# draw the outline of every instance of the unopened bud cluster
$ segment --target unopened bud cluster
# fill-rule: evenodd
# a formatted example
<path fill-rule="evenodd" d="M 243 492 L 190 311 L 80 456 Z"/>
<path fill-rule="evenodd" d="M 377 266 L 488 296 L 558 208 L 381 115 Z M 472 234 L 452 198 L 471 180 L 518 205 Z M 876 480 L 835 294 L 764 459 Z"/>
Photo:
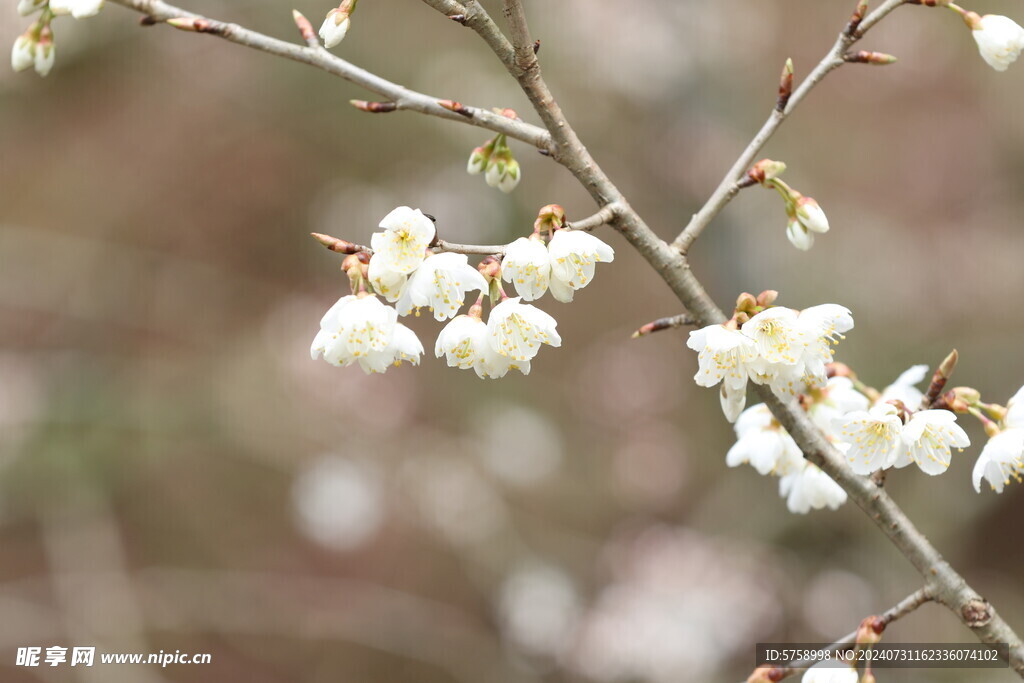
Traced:
<path fill-rule="evenodd" d="M 471 175 L 478 175 L 483 174 L 488 185 L 509 194 L 519 183 L 521 179 L 521 169 L 514 157 L 505 135 L 500 134 L 481 146 L 474 149 L 471 154 L 467 166 L 467 172 Z"/>
<path fill-rule="evenodd" d="M 31 24 L 27 30 L 16 38 L 11 53 L 11 64 L 14 71 L 18 72 L 33 68 L 41 76 L 47 76 L 55 63 L 55 47 L 52 24 L 54 18 L 61 15 L 70 15 L 77 19 L 96 15 L 103 6 L 103 0 L 19 0 L 17 10 L 23 16 L 29 16 L 39 12 L 39 17 Z"/>

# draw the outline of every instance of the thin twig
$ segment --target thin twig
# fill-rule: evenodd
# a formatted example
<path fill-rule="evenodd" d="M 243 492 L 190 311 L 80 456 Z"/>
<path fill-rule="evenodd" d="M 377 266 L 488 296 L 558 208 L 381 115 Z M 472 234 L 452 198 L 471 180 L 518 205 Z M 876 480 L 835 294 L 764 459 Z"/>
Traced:
<path fill-rule="evenodd" d="M 668 329 L 674 329 L 683 326 L 696 324 L 695 318 L 687 314 L 683 314 L 673 316 L 660 318 L 646 324 L 641 327 L 632 334 L 632 338 L 637 338 Z"/>
<path fill-rule="evenodd" d="M 551 151 L 551 136 L 540 127 L 510 119 L 481 108 L 473 107 L 471 115 L 456 113 L 439 105 L 437 98 L 408 89 L 358 67 L 318 46 L 300 45 L 287 42 L 232 24 L 210 19 L 157 0 L 111 0 L 118 4 L 143 13 L 154 21 L 163 22 L 173 19 L 192 19 L 199 22 L 199 32 L 211 34 L 250 48 L 310 65 L 349 81 L 394 103 L 398 110 L 411 111 L 470 124 L 506 135 L 543 150 Z"/>
<path fill-rule="evenodd" d="M 448 252 L 465 254 L 470 255 L 503 255 L 508 245 L 483 245 L 461 244 L 449 242 L 442 240 L 436 240 L 431 249 L 437 253 Z"/>
<path fill-rule="evenodd" d="M 740 188 L 738 184 L 762 148 L 808 93 L 832 71 L 845 63 L 843 57 L 849 48 L 855 43 L 873 26 L 898 7 L 905 4 L 907 0 L 887 0 L 859 24 L 859 28 L 852 32 L 844 31 L 839 35 L 833 47 L 791 95 L 784 111 L 773 109 L 767 120 L 760 130 L 727 173 L 704 206 L 692 217 L 689 223 L 672 244 L 673 248 L 685 255 L 702 232 L 736 195 Z"/>
<path fill-rule="evenodd" d="M 924 604 L 932 601 L 931 592 L 927 586 L 913 593 L 879 616 L 883 627 L 888 625 L 911 613 Z M 781 675 L 775 680 L 781 680 L 797 674 L 812 666 L 815 662 L 808 660 L 801 660 L 781 668 Z M 854 630 L 831 644 L 825 649 L 832 653 L 856 642 L 857 630 Z"/>
<path fill-rule="evenodd" d="M 568 223 L 565 227 L 575 230 L 589 231 L 608 224 L 612 221 L 619 206 L 614 203 L 603 208 L 593 215 L 586 218 Z"/>

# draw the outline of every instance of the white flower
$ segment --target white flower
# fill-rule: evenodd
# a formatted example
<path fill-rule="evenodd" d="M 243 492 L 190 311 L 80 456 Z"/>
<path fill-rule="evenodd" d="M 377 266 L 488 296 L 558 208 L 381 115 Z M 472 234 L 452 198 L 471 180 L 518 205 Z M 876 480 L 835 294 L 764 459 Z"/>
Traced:
<path fill-rule="evenodd" d="M 780 481 L 780 495 L 787 498 L 787 507 L 792 513 L 805 514 L 812 509 L 821 509 L 827 507 L 834 510 L 846 502 L 847 493 L 825 473 L 812 463 L 804 461 L 802 469 L 782 477 Z M 855 674 L 852 680 L 856 681 Z"/>
<path fill-rule="evenodd" d="M 799 220 L 792 219 L 787 223 L 786 233 L 788 240 L 797 248 L 803 251 L 808 251 L 814 245 L 814 234 L 807 229 Z"/>
<path fill-rule="evenodd" d="M 1006 71 L 1010 65 L 1017 59 L 1024 47 L 1024 28 L 1008 17 L 996 15 L 984 15 L 973 28 L 972 34 L 978 46 L 981 56 L 992 68 L 998 71 Z"/>
<path fill-rule="evenodd" d="M 347 13 L 342 12 L 340 9 L 336 8 L 329 11 L 320 29 L 319 34 L 324 43 L 325 47 L 329 49 L 335 47 L 344 39 L 350 26 L 350 19 Z"/>
<path fill-rule="evenodd" d="M 693 377 L 698 386 L 711 387 L 724 380 L 733 390 L 745 388 L 748 377 L 748 364 L 757 357 L 754 341 L 739 331 L 715 324 L 690 332 L 687 345 L 691 349 L 698 352 L 698 373 Z"/>
<path fill-rule="evenodd" d="M 746 404 L 747 394 L 745 385 L 741 388 L 731 388 L 728 383 L 722 382 L 720 389 L 720 402 L 725 418 L 731 423 L 736 420 L 743 410 Z"/>
<path fill-rule="evenodd" d="M 54 14 L 61 15 L 71 14 L 76 19 L 88 17 L 96 15 L 100 10 L 104 4 L 104 0 L 50 0 L 49 7 Z"/>
<path fill-rule="evenodd" d="M 517 293 L 526 301 L 532 301 L 541 297 L 548 290 L 551 274 L 551 262 L 547 248 L 537 236 L 529 238 L 521 237 L 509 244 L 502 260 L 502 280 L 512 283 Z"/>
<path fill-rule="evenodd" d="M 373 260 L 381 259 L 379 266 L 400 274 L 408 274 L 415 270 L 424 260 L 426 250 L 436 234 L 433 222 L 419 210 L 403 206 L 392 211 L 381 221 L 379 227 L 384 229 L 384 233 L 374 233 L 371 238 L 371 246 L 374 252 Z"/>
<path fill-rule="evenodd" d="M 956 424 L 956 414 L 945 410 L 923 410 L 914 413 L 901 432 L 901 436 L 904 444 L 895 463 L 895 467 L 905 467 L 912 462 L 918 465 L 923 472 L 932 475 L 941 474 L 949 467 L 951 455 L 951 447 L 963 448 L 969 445 L 969 438 L 961 427 Z"/>
<path fill-rule="evenodd" d="M 36 41 L 29 35 L 23 34 L 16 39 L 12 48 L 11 59 L 12 69 L 16 72 L 23 71 L 31 67 L 35 64 L 35 55 L 37 47 Z"/>
<path fill-rule="evenodd" d="M 798 315 L 796 311 L 783 307 L 772 307 L 754 315 L 741 328 L 742 333 L 753 341 L 758 355 L 761 361 L 772 364 L 795 365 L 801 357 L 806 346 L 804 333 L 798 325 Z"/>
<path fill-rule="evenodd" d="M 735 429 L 737 436 L 737 441 L 727 453 L 726 462 L 729 467 L 736 467 L 742 464 L 749 464 L 762 475 L 775 474 L 784 475 L 802 468 L 803 455 L 792 438 L 774 419 L 766 404 L 758 404 L 746 410 L 736 420 Z"/>
<path fill-rule="evenodd" d="M 972 476 L 974 488 L 980 493 L 982 479 L 987 480 L 992 490 L 1002 494 L 1004 486 L 1010 482 L 1011 476 L 1020 482 L 1024 473 L 1024 429 L 1015 428 L 1003 431 L 989 439 L 974 466 Z"/>
<path fill-rule="evenodd" d="M 485 347 L 482 357 L 474 367 L 478 377 L 496 379 L 503 377 L 511 370 L 518 370 L 524 375 L 529 375 L 532 363 L 528 360 L 514 360 L 506 356 L 502 356 L 489 342 Z"/>
<path fill-rule="evenodd" d="M 338 300 L 321 320 L 321 328 L 311 346 L 311 356 L 315 361 L 321 354 L 327 362 L 339 366 L 348 366 L 357 361 L 366 373 L 384 372 L 389 365 L 408 361 L 415 365 L 423 351 L 422 346 L 412 331 L 397 322 L 397 311 L 381 303 L 376 297 L 349 295 Z"/>
<path fill-rule="evenodd" d="M 881 469 L 887 469 L 894 464 L 903 445 L 901 438 L 903 423 L 894 406 L 887 403 L 878 403 L 868 411 L 860 410 L 851 412 L 837 422 L 838 440 L 849 445 L 846 457 L 852 471 L 858 474 L 867 475 Z"/>
<path fill-rule="evenodd" d="M 397 272 L 388 268 L 388 263 L 385 259 L 374 256 L 370 260 L 367 273 L 367 277 L 377 294 L 384 296 L 387 301 L 392 303 L 397 302 L 402 295 L 409 277 L 407 274 Z"/>
<path fill-rule="evenodd" d="M 598 238 L 584 231 L 561 229 L 555 232 L 547 246 L 551 262 L 551 287 L 552 295 L 561 302 L 568 302 L 572 301 L 574 291 L 584 288 L 592 279 L 598 262 L 613 262 L 615 253 L 611 247 Z"/>
<path fill-rule="evenodd" d="M 854 323 L 851 312 L 844 307 L 834 304 L 824 304 L 805 309 L 798 314 L 798 326 L 805 336 L 804 340 L 805 348 L 800 360 L 803 366 L 803 374 L 807 375 L 820 385 L 826 381 L 826 364 L 831 362 L 834 353 L 831 347 L 836 344 L 843 334 L 854 327 Z"/>
<path fill-rule="evenodd" d="M 921 364 L 913 366 L 904 372 L 891 384 L 881 392 L 880 402 L 895 400 L 901 400 L 909 409 L 916 409 L 922 402 L 924 395 L 915 385 L 919 384 L 926 376 L 930 366 Z"/>
<path fill-rule="evenodd" d="M 485 293 L 489 286 L 477 269 L 469 265 L 466 254 L 444 253 L 429 256 L 410 277 L 396 305 L 399 315 L 408 315 L 414 308 L 429 307 L 438 321 L 444 321 L 456 315 L 465 302 L 465 293 L 476 290 Z"/>
<path fill-rule="evenodd" d="M 463 369 L 475 368 L 483 359 L 485 349 L 488 345 L 487 338 L 487 325 L 479 318 L 468 315 L 459 315 L 451 320 L 440 332 L 435 345 L 435 356 L 439 358 L 446 355 L 448 367 L 457 367 Z"/>
<path fill-rule="evenodd" d="M 36 72 L 43 77 L 47 76 L 54 64 L 55 60 L 55 46 L 52 40 L 47 40 L 44 35 L 44 39 L 36 46 L 34 65 Z"/>
<path fill-rule="evenodd" d="M 27 16 L 41 9 L 46 2 L 46 0 L 19 0 L 17 10 L 21 16 Z"/>
<path fill-rule="evenodd" d="M 801 680 L 801 683 L 857 683 L 859 676 L 857 670 L 840 662 L 824 661 L 819 663 L 807 670 Z"/>
<path fill-rule="evenodd" d="M 1024 387 L 1021 387 L 1018 391 L 1007 403 L 1007 413 L 1003 420 L 1003 425 L 1008 428 L 1024 428 Z"/>
<path fill-rule="evenodd" d="M 838 376 L 829 379 L 820 392 L 820 397 L 810 407 L 808 411 L 812 420 L 825 434 L 833 434 L 836 426 L 836 420 L 854 411 L 867 411 L 869 407 L 869 399 L 863 394 L 856 390 L 852 381 L 847 377 Z"/>
<path fill-rule="evenodd" d="M 515 362 L 529 361 L 537 355 L 541 344 L 546 344 L 556 347 L 560 346 L 561 340 L 555 328 L 557 323 L 550 315 L 531 305 L 520 303 L 520 298 L 508 298 L 491 309 L 487 324 L 488 340 L 491 348 L 497 355 Z"/>

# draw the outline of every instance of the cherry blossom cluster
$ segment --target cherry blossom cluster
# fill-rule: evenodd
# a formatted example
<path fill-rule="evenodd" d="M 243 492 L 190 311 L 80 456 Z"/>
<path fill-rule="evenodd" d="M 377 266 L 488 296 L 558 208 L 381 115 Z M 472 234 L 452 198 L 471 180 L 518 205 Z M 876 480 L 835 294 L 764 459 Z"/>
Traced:
<path fill-rule="evenodd" d="M 12 48 L 11 63 L 14 71 L 19 72 L 33 67 L 40 76 L 47 76 L 55 63 L 55 48 L 53 32 L 51 25 L 55 16 L 70 15 L 77 19 L 93 16 L 98 13 L 104 4 L 104 0 L 18 0 L 17 11 L 23 16 L 30 16 L 39 12 L 39 16 L 24 33 L 17 37 Z"/>
<path fill-rule="evenodd" d="M 800 311 L 772 305 L 778 293 L 767 290 L 757 297 L 745 293 L 738 301 L 735 316 L 725 324 L 708 326 L 690 333 L 687 346 L 698 353 L 699 368 L 694 380 L 699 386 L 712 387 L 721 384 L 720 393 L 722 409 L 728 420 L 734 422 L 746 404 L 747 382 L 770 386 L 777 394 L 796 395 L 805 387 L 823 385 L 826 380 L 826 364 L 832 360 L 833 347 L 854 324 L 850 310 L 835 304 L 824 304 Z"/>
<path fill-rule="evenodd" d="M 564 227 L 564 211 L 555 204 L 542 208 L 532 236 L 507 245 L 504 264 L 498 255 L 485 257 L 476 269 L 468 263 L 466 254 L 447 252 L 435 253 L 436 228 L 432 219 L 417 209 L 398 207 L 380 222 L 381 231 L 372 234 L 370 250 L 327 236 L 317 237 L 334 250 L 349 254 L 343 265 L 350 278 L 353 294 L 341 298 L 325 315 L 311 347 L 311 356 L 341 367 L 358 363 L 367 373 L 379 373 L 404 362 L 417 365 L 424 349 L 415 334 L 397 319 L 427 308 L 438 322 L 449 321 L 437 338 L 434 355 L 446 358 L 449 367 L 474 370 L 480 378 L 502 378 L 512 369 L 528 375 L 533 360 L 543 345 L 558 347 L 562 343 L 553 316 L 522 300 L 535 300 L 550 284 L 559 301 L 571 301 L 573 293 L 591 281 L 597 261 L 612 261 L 613 250 L 594 236 Z M 528 242 L 544 252 L 544 261 L 535 263 L 530 273 L 545 280 L 544 290 L 534 284 L 527 297 L 516 278 L 522 268 L 509 258 L 519 251 L 512 248 L 520 241 Z M 515 283 L 519 297 L 507 297 L 501 286 L 502 277 Z M 459 314 L 471 292 L 479 293 L 466 314 Z M 483 318 L 484 300 L 492 303 L 486 322 Z M 546 229 L 550 237 L 547 245 L 540 233 Z M 396 306 L 387 306 L 379 297 Z"/>
<path fill-rule="evenodd" d="M 956 361 L 955 352 L 942 364 L 931 382 L 936 394 L 927 396 L 917 387 L 927 376 L 927 365 L 914 365 L 881 391 L 865 386 L 847 366 L 829 361 L 830 347 L 838 334 L 853 327 L 849 311 L 830 303 L 798 312 L 770 305 L 776 294 L 768 291 L 757 297 L 741 295 L 733 320 L 691 332 L 688 345 L 698 353 L 697 385 L 711 387 L 721 383 L 722 406 L 727 418 L 735 421 L 736 442 L 726 454 L 727 466 L 751 465 L 760 475 L 780 476 L 780 493 L 793 513 L 828 507 L 834 509 L 846 501 L 846 493 L 820 469 L 805 459 L 796 443 L 763 403 L 739 412 L 745 402 L 747 381 L 769 385 L 778 396 L 798 395 L 800 404 L 823 435 L 843 454 L 851 471 L 862 476 L 915 464 L 924 474 L 937 475 L 948 470 L 954 449 L 961 450 L 970 445 L 970 438 L 957 422 L 957 414 L 969 414 L 981 420 L 990 439 L 975 464 L 972 477 L 975 490 L 980 490 L 983 479 L 998 493 L 1013 479 L 1024 480 L 1024 387 L 1004 406 L 983 402 L 978 391 L 963 386 L 939 395 Z"/>

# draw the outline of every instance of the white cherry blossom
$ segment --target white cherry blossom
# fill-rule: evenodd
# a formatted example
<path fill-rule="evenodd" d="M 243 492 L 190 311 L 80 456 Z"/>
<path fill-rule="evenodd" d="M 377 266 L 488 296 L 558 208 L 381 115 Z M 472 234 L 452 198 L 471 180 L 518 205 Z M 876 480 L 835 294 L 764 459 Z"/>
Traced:
<path fill-rule="evenodd" d="M 780 478 L 780 496 L 787 498 L 787 507 L 792 513 L 805 514 L 814 509 L 822 509 L 826 507 L 834 510 L 847 501 L 847 493 L 826 474 L 812 463 L 804 461 L 801 469 Z M 856 681 L 855 674 L 852 680 Z"/>
<path fill-rule="evenodd" d="M 921 364 L 913 366 L 904 372 L 891 384 L 882 391 L 879 401 L 885 402 L 892 400 L 902 401 L 909 409 L 916 409 L 922 402 L 924 395 L 916 386 L 925 379 L 930 366 Z"/>
<path fill-rule="evenodd" d="M 388 267 L 389 262 L 383 258 L 379 258 L 375 256 L 370 259 L 367 273 L 367 277 L 376 293 L 384 297 L 388 302 L 393 303 L 397 302 L 404 292 L 409 278 L 407 274 L 394 271 Z"/>
<path fill-rule="evenodd" d="M 104 0 L 50 0 L 49 5 L 50 9 L 54 14 L 63 15 L 69 14 L 77 19 L 96 15 L 104 5 Z"/>
<path fill-rule="evenodd" d="M 524 301 L 532 301 L 540 298 L 548 289 L 551 278 L 551 260 L 547 249 L 537 234 L 529 238 L 521 237 L 509 244 L 502 260 L 502 277 L 504 281 L 512 283 L 517 293 Z"/>
<path fill-rule="evenodd" d="M 551 293 L 559 301 L 566 303 L 572 301 L 574 292 L 586 286 L 593 278 L 597 262 L 612 262 L 614 258 L 614 250 L 600 239 L 584 231 L 567 229 L 560 229 L 555 232 L 548 245 L 551 265 Z"/>
<path fill-rule="evenodd" d="M 374 233 L 371 238 L 371 246 L 374 252 L 373 260 L 381 259 L 378 266 L 399 274 L 409 274 L 421 265 L 426 256 L 425 251 L 436 235 L 434 223 L 418 209 L 402 206 L 392 211 L 381 221 L 379 227 L 383 228 L 385 232 Z"/>
<path fill-rule="evenodd" d="M 733 390 L 743 389 L 746 385 L 749 375 L 749 364 L 757 358 L 757 351 L 754 341 L 739 331 L 715 324 L 690 332 L 687 345 L 691 349 L 698 352 L 698 371 L 694 378 L 697 386 L 712 387 L 723 381 Z"/>
<path fill-rule="evenodd" d="M 1011 64 L 1016 61 L 1024 47 L 1024 28 L 1008 17 L 997 15 L 985 15 L 978 20 L 972 30 L 972 34 L 978 46 L 981 56 L 992 68 L 998 71 L 1006 71 Z"/>
<path fill-rule="evenodd" d="M 435 346 L 435 354 L 438 358 L 445 356 L 449 367 L 457 367 L 463 369 L 475 368 L 483 359 L 485 349 L 488 345 L 487 336 L 487 326 L 480 318 L 469 315 L 459 315 L 451 320 L 442 330 L 437 339 Z"/>
<path fill-rule="evenodd" d="M 836 421 L 851 412 L 868 410 L 870 403 L 869 399 L 863 394 L 856 390 L 852 381 L 847 377 L 837 376 L 829 379 L 823 388 L 821 388 L 814 402 L 808 410 L 812 420 L 825 434 L 835 436 Z"/>
<path fill-rule="evenodd" d="M 399 315 L 408 315 L 414 308 L 427 307 L 431 309 L 436 320 L 443 321 L 455 316 L 464 304 L 466 293 L 472 291 L 486 292 L 488 288 L 487 282 L 477 269 L 469 265 L 466 254 L 443 253 L 428 256 L 423 263 L 409 278 L 396 305 Z"/>
<path fill-rule="evenodd" d="M 844 333 L 853 328 L 854 324 L 851 312 L 847 308 L 834 304 L 824 304 L 805 309 L 798 314 L 797 323 L 804 337 L 805 349 L 799 360 L 803 367 L 803 374 L 813 378 L 813 383 L 820 385 L 826 382 L 826 364 L 832 362 L 833 352 L 832 346 L 838 343 Z"/>
<path fill-rule="evenodd" d="M 952 446 L 961 449 L 969 445 L 969 438 L 962 428 L 956 424 L 956 414 L 945 410 L 922 410 L 913 414 L 901 432 L 903 445 L 898 451 L 898 456 L 894 464 L 898 467 L 904 467 L 912 463 L 917 464 L 922 471 L 931 475 L 942 474 L 950 464 Z"/>
<path fill-rule="evenodd" d="M 904 426 L 896 408 L 889 403 L 880 403 L 868 410 L 852 411 L 836 423 L 838 439 L 849 446 L 846 452 L 846 459 L 852 471 L 858 474 L 867 475 L 881 469 L 886 469 L 894 465 L 899 453 L 905 446 L 900 437 Z"/>
<path fill-rule="evenodd" d="M 1019 428 L 1024 429 L 1024 387 L 1021 387 L 1018 391 L 1007 403 L 1007 413 L 1003 420 L 1003 425 L 1008 428 L 1013 429 Z"/>
<path fill-rule="evenodd" d="M 501 302 L 490 311 L 487 325 L 488 341 L 492 350 L 499 356 L 513 362 L 520 363 L 531 360 L 538 354 L 541 344 L 546 344 L 556 347 L 560 346 L 561 340 L 555 328 L 557 323 L 550 315 L 531 305 L 521 303 L 519 297 L 514 297 Z"/>
<path fill-rule="evenodd" d="M 992 490 L 1002 494 L 1005 485 L 1010 483 L 1011 478 L 1021 481 L 1024 474 L 1024 429 L 1012 428 L 1001 432 L 988 440 L 973 468 L 972 479 L 975 490 L 980 492 L 982 479 L 986 480 Z"/>
<path fill-rule="evenodd" d="M 762 475 L 774 474 L 783 475 L 796 471 L 802 467 L 803 458 L 800 449 L 790 435 L 778 424 L 765 404 L 758 404 L 746 410 L 736 419 L 735 428 L 738 440 L 729 450 L 726 457 L 726 464 L 730 467 L 736 467 L 743 464 L 749 464 Z"/>
<path fill-rule="evenodd" d="M 756 351 L 762 363 L 794 365 L 800 360 L 806 346 L 805 334 L 798 323 L 798 312 L 781 306 L 769 308 L 756 314 L 741 326 L 742 333 L 754 342 Z"/>
<path fill-rule="evenodd" d="M 397 312 L 372 296 L 349 295 L 338 300 L 321 319 L 320 329 L 311 346 L 311 357 L 315 360 L 322 355 L 327 362 L 339 366 L 347 366 L 358 362 L 365 372 L 384 372 L 389 365 L 407 361 L 415 365 L 423 351 L 422 346 L 412 331 L 397 322 Z"/>

